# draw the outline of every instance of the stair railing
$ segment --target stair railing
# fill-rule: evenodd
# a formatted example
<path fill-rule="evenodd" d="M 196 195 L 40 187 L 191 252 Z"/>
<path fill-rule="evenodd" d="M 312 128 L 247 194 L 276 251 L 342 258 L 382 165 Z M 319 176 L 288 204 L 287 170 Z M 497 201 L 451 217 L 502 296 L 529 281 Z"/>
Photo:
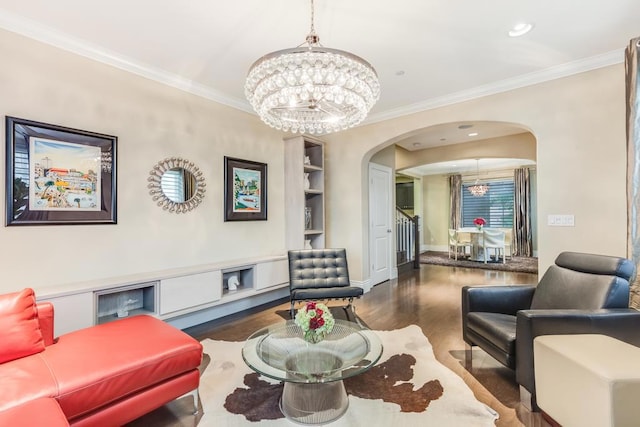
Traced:
<path fill-rule="evenodd" d="M 399 271 L 402 266 L 412 265 L 414 269 L 420 268 L 419 259 L 419 216 L 411 216 L 398 207 L 396 209 L 396 244 L 397 264 Z"/>

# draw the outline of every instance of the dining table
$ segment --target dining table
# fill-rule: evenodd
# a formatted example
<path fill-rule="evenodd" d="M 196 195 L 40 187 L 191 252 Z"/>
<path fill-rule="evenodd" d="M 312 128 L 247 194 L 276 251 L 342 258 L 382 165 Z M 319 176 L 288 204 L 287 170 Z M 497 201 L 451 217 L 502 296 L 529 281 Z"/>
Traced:
<path fill-rule="evenodd" d="M 483 233 L 483 228 L 475 227 L 462 227 L 457 229 L 458 236 L 462 233 L 468 233 L 470 236 L 471 247 L 469 259 L 473 261 L 484 262 L 484 251 L 481 245 Z"/>

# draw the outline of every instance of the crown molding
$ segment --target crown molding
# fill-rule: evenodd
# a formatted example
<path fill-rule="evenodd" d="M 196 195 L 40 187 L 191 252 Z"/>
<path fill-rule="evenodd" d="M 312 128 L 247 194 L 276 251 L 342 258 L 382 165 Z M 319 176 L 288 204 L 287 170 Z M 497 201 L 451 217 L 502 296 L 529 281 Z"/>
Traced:
<path fill-rule="evenodd" d="M 207 86 L 148 65 L 140 63 L 125 56 L 110 52 L 99 46 L 94 45 L 60 32 L 51 28 L 0 9 L 0 28 L 7 30 L 44 43 L 114 67 L 184 91 L 246 112 L 255 114 L 247 103 L 236 98 L 229 97 Z"/>
<path fill-rule="evenodd" d="M 563 64 L 553 67 L 485 85 L 427 100 L 376 114 L 371 115 L 361 124 L 364 125 L 379 122 L 427 110 L 471 100 L 545 82 L 620 63 L 624 61 L 624 48 L 591 57 Z"/>
<path fill-rule="evenodd" d="M 248 113 L 257 115 L 245 100 L 227 96 L 220 92 L 204 85 L 148 65 L 140 63 L 132 59 L 106 50 L 99 46 L 93 45 L 33 21 L 0 9 L 0 28 L 13 32 L 82 56 L 149 79 Z M 544 82 L 624 62 L 624 48 L 592 57 L 563 64 L 543 70 L 427 100 L 371 115 L 358 126 L 370 124 L 431 109 L 466 101 Z"/>

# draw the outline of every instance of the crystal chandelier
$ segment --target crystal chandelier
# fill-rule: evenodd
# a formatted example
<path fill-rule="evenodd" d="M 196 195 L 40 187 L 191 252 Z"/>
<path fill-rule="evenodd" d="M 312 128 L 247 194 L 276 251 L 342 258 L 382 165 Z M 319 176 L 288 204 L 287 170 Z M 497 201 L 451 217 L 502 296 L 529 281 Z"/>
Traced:
<path fill-rule="evenodd" d="M 366 116 L 379 97 L 380 87 L 377 75 L 373 67 L 363 59 L 348 52 L 323 47 L 320 43 L 314 27 L 314 1 L 311 0 L 311 28 L 305 42 L 297 47 L 269 53 L 258 60 L 250 67 L 245 86 L 245 94 L 253 108 L 264 122 L 272 127 L 286 131 L 314 134 L 328 133 L 349 128 L 359 124 Z"/>
<path fill-rule="evenodd" d="M 483 196 L 488 192 L 489 188 L 489 186 L 485 184 L 479 184 L 479 179 L 478 181 L 479 173 L 479 159 L 476 159 L 477 164 L 476 173 L 476 180 L 474 184 L 474 185 L 467 187 L 468 191 L 474 196 L 479 197 Z"/>

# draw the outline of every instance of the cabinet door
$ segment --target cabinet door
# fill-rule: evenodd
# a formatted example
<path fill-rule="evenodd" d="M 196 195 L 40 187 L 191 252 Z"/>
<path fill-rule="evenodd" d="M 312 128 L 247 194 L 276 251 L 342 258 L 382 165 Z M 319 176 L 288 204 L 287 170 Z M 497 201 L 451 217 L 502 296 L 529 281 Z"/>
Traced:
<path fill-rule="evenodd" d="M 161 280 L 160 289 L 160 313 L 161 315 L 195 307 L 216 301 L 220 299 L 222 294 L 222 275 L 220 270 L 166 279 Z"/>
<path fill-rule="evenodd" d="M 269 287 L 288 282 L 289 281 L 288 270 L 288 260 L 280 260 L 278 261 L 257 264 L 256 268 L 257 270 L 257 279 L 255 289 L 261 289 Z"/>
<path fill-rule="evenodd" d="M 41 302 L 51 302 L 54 307 L 54 336 L 57 337 L 63 334 L 84 328 L 89 327 L 94 325 L 94 301 L 92 292 L 86 292 L 82 293 L 52 298 L 43 298 Z"/>

